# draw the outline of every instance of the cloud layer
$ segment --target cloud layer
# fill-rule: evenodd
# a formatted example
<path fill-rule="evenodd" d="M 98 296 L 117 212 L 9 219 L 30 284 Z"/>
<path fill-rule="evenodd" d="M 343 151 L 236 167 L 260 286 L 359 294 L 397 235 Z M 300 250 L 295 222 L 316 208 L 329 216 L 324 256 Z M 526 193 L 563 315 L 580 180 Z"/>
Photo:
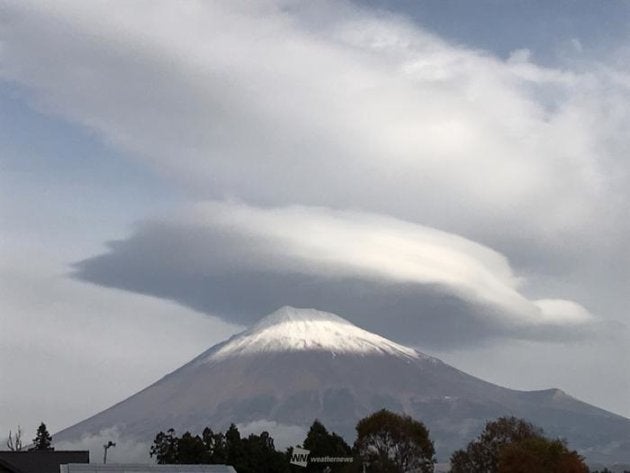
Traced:
<path fill-rule="evenodd" d="M 66 0 L 53 5 L 7 0 L 0 39 L 1 79 L 19 84 L 36 107 L 83 125 L 168 178 L 172 185 L 184 189 L 191 201 L 237 199 L 284 213 L 286 205 L 319 206 L 348 211 L 332 225 L 340 234 L 313 242 L 314 248 L 289 246 L 294 252 L 312 250 L 315 255 L 287 254 L 284 240 L 262 226 L 243 229 L 239 235 L 204 234 L 196 250 L 205 252 L 209 241 L 232 257 L 226 266 L 217 252 L 186 256 L 191 262 L 210 260 L 212 268 L 231 268 L 226 272 L 192 271 L 168 264 L 152 275 L 141 261 L 134 271 L 120 272 L 114 262 L 121 252 L 150 253 L 151 245 L 163 249 L 196 237 L 189 222 L 170 219 L 143 226 L 131 240 L 119 244 L 108 257 L 97 257 L 81 265 L 81 276 L 100 283 L 167 297 L 208 312 L 213 310 L 242 322 L 285 304 L 310 305 L 352 316 L 398 306 L 413 331 L 434 329 L 436 341 L 450 338 L 441 332 L 447 321 L 466 337 L 518 331 L 526 338 L 532 328 L 585 322 L 590 316 L 579 304 L 560 300 L 529 300 L 520 293 L 505 259 L 481 246 L 494 247 L 531 275 L 587 275 L 592 293 L 605 293 L 606 280 L 630 281 L 630 256 L 625 245 L 629 229 L 630 172 L 624 154 L 629 148 L 630 75 L 623 61 L 629 53 L 621 48 L 599 61 L 575 56 L 553 66 L 537 66 L 527 49 L 515 51 L 506 60 L 446 42 L 403 19 L 347 3 L 271 1 L 252 4 L 191 2 L 184 9 L 167 2 L 125 3 L 112 10 L 109 3 Z M 360 212 L 384 215 L 422 226 L 394 252 L 383 254 L 368 245 L 352 249 L 343 232 L 371 234 L 381 222 Z M 415 326 L 416 314 L 424 307 L 441 314 L 439 326 Z M 417 245 L 433 246 L 436 252 L 410 264 L 407 258 Z M 301 226 L 316 225 L 322 212 L 305 210 Z M 255 249 L 235 242 L 254 234 Z M 330 284 L 326 264 L 333 267 L 337 284 Z M 232 290 L 242 296 L 244 287 L 247 297 L 237 305 Z M 427 227 L 462 235 L 467 241 Z M 474 305 L 476 317 L 454 316 L 470 312 Z M 345 229 L 342 219 L 349 219 L 355 227 Z M 378 324 L 367 319 L 363 324 L 374 329 Z M 620 320 L 625 314 L 613 313 L 610 318 Z"/>
<path fill-rule="evenodd" d="M 171 218 L 146 222 L 128 239 L 111 243 L 109 252 L 77 264 L 77 277 L 87 281 L 166 298 L 239 324 L 248 324 L 285 304 L 331 311 L 344 315 L 365 328 L 410 342 L 442 344 L 469 342 L 500 335 L 519 337 L 564 336 L 594 321 L 588 311 L 575 302 L 555 299 L 530 300 L 520 292 L 521 281 L 514 275 L 506 258 L 493 250 L 459 236 L 392 218 L 372 214 L 298 206 L 267 209 L 232 203 L 206 202 L 180 211 Z"/>
<path fill-rule="evenodd" d="M 255 205 L 278 206 L 297 204 L 380 213 L 455 233 L 509 254 L 514 265 L 530 272 L 568 276 L 579 273 L 600 291 L 607 292 L 606 278 L 630 283 L 630 254 L 625 246 L 630 229 L 630 170 L 627 162 L 630 91 L 629 53 L 621 47 L 600 58 L 583 57 L 578 49 L 552 66 L 540 66 L 526 49 L 515 51 L 505 60 L 443 40 L 398 17 L 340 2 L 189 2 L 185 8 L 164 2 L 126 2 L 113 9 L 108 2 L 65 1 L 47 5 L 26 1 L 6 1 L 0 39 L 0 78 L 23 87 L 25 97 L 41 110 L 60 115 L 97 133 L 103 140 L 152 168 L 194 200 L 237 198 Z"/>
<path fill-rule="evenodd" d="M 617 155 L 629 145 L 623 132 L 628 126 L 629 71 L 599 63 L 574 61 L 554 68 L 536 66 L 526 50 L 516 51 L 507 61 L 448 43 L 400 19 L 340 3 L 261 2 L 257 4 L 190 2 L 185 9 L 166 2 L 151 2 L 151 10 L 139 3 L 123 3 L 113 10 L 108 2 L 59 2 L 48 6 L 8 1 L 7 22 L 3 27 L 0 77 L 27 86 L 39 107 L 83 124 L 181 184 L 195 197 L 216 199 L 231 196 L 266 205 L 304 204 L 375 211 L 461 233 L 486 242 L 529 239 L 542 246 L 579 234 L 592 234 L 591 223 L 595 218 L 612 237 L 618 236 L 616 221 L 621 216 L 620 199 L 628 199 L 628 167 Z M 611 53 L 611 62 L 624 60 L 623 52 Z"/>

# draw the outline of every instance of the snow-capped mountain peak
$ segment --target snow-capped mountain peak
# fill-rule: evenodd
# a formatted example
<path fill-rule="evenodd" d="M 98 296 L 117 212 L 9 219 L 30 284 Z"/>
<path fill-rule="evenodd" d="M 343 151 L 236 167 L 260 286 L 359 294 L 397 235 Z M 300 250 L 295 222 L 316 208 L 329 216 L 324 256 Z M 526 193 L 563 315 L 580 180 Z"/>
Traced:
<path fill-rule="evenodd" d="M 353 325 L 352 323 L 341 317 L 332 313 L 321 311 L 315 309 L 301 308 L 297 308 L 289 306 L 284 306 L 263 318 L 256 324 L 252 327 L 253 331 L 260 331 L 275 325 L 299 322 L 327 321 L 347 325 Z"/>
<path fill-rule="evenodd" d="M 216 350 L 210 353 L 204 361 L 214 361 L 234 356 L 279 352 L 306 351 L 326 351 L 335 354 L 355 354 L 359 355 L 376 354 L 385 354 L 417 359 L 424 356 L 415 350 L 396 343 L 378 335 L 359 328 L 348 321 L 334 314 L 313 309 L 303 309 L 285 306 L 265 317 L 251 328 L 233 337 Z"/>
<path fill-rule="evenodd" d="M 553 436 L 568 436 L 570 443 L 580 449 L 594 461 L 630 461 L 629 449 L 622 439 L 630 438 L 630 420 L 585 404 L 556 389 L 526 392 L 503 388 L 471 376 L 433 358 L 364 330 L 333 314 L 315 310 L 284 307 L 263 319 L 249 329 L 213 347 L 145 389 L 104 411 L 55 435 L 56 441 L 82 442 L 88 437 L 101 439 L 105 431 L 108 439 L 114 431 L 122 445 L 141 440 L 144 452 L 157 433 L 172 427 L 179 432 L 199 432 L 205 425 L 222 431 L 230 425 L 257 426 L 254 431 L 267 430 L 275 437 L 282 436 L 294 445 L 301 441 L 313 419 L 318 419 L 347 439 L 353 438 L 358 420 L 369 413 L 385 408 L 394 409 L 429 423 L 440 458 L 448 458 L 453 450 L 470 441 L 472 429 L 481 430 L 489 418 L 510 415 L 524 418 L 543 428 Z"/>

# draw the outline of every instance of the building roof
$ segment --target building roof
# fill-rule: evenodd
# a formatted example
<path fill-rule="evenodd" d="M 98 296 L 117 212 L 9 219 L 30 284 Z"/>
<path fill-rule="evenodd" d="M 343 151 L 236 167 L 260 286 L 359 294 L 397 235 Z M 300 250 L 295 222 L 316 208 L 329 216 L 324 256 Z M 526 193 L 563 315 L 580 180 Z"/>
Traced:
<path fill-rule="evenodd" d="M 0 472 L 4 472 L 7 471 L 11 473 L 23 473 L 23 472 L 13 465 L 12 465 L 1 458 L 0 459 Z"/>
<path fill-rule="evenodd" d="M 7 470 L 13 473 L 59 473 L 60 469 L 60 465 L 71 463 L 89 463 L 89 451 L 65 451 L 31 450 L 29 451 L 0 451 L 0 465 Z"/>
<path fill-rule="evenodd" d="M 70 464 L 61 466 L 61 473 L 236 473 L 236 471 L 232 466 L 224 465 L 166 465 L 144 464 Z"/>

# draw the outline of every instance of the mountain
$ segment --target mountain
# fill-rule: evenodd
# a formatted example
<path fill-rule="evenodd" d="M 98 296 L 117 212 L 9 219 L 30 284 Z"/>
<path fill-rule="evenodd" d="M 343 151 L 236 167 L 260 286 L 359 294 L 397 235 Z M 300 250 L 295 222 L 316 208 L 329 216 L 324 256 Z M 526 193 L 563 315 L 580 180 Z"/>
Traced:
<path fill-rule="evenodd" d="M 180 368 L 138 393 L 106 410 L 55 435 L 55 441 L 67 441 L 115 427 L 123 436 L 151 443 L 157 432 L 173 427 L 180 433 L 186 431 L 199 432 L 206 426 L 222 431 L 232 422 L 240 425 L 266 421 L 277 428 L 296 426 L 306 429 L 316 418 L 351 442 L 354 438 L 354 427 L 359 419 L 381 408 L 407 413 L 427 425 L 435 442 L 439 461 L 446 461 L 453 450 L 462 447 L 479 433 L 487 420 L 506 415 L 522 417 L 544 428 L 547 434 L 564 438 L 592 462 L 630 462 L 630 420 L 582 402 L 557 389 L 537 391 L 520 391 L 504 388 L 469 375 L 437 359 L 364 330 L 336 315 L 315 310 L 284 307 L 261 320 L 257 325 L 211 348 Z"/>

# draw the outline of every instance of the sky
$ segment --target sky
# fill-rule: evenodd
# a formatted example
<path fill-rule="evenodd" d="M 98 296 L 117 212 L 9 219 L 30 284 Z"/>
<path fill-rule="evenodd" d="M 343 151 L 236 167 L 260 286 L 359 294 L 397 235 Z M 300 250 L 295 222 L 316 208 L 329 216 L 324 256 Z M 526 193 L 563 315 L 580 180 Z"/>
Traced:
<path fill-rule="evenodd" d="M 474 375 L 516 389 L 560 388 L 580 399 L 630 418 L 629 336 L 630 236 L 630 91 L 629 4 L 625 2 L 451 1 L 313 1 L 275 0 L 220 2 L 0 1 L 0 438 L 20 425 L 29 439 L 42 420 L 53 433 L 127 397 L 216 343 L 286 304 L 335 312 L 360 326 L 438 357 Z"/>

